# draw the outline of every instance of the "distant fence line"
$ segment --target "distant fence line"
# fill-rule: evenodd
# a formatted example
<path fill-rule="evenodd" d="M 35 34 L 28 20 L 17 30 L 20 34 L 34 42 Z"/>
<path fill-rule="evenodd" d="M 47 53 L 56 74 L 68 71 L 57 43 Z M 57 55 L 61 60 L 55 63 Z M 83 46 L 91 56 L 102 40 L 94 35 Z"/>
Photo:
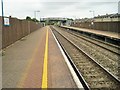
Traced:
<path fill-rule="evenodd" d="M 6 26 L 2 25 L 2 48 L 4 48 L 10 45 L 20 39 L 34 31 L 42 27 L 43 25 L 41 23 L 37 23 L 32 21 L 22 20 L 15 18 L 9 18 L 10 24 L 10 26 Z"/>
<path fill-rule="evenodd" d="M 71 26 L 73 26 L 83 28 L 93 29 L 100 30 L 113 32 L 117 32 L 118 33 L 119 32 L 120 34 L 120 21 L 116 22 L 94 22 L 94 24 L 91 24 L 91 22 L 80 22 L 72 23 Z"/>

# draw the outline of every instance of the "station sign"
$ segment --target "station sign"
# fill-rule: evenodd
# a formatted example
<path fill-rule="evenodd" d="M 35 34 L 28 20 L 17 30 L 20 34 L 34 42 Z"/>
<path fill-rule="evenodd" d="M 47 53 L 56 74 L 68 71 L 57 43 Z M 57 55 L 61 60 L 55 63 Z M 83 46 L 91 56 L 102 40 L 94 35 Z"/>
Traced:
<path fill-rule="evenodd" d="M 4 26 L 10 26 L 9 18 L 8 17 L 4 17 Z"/>

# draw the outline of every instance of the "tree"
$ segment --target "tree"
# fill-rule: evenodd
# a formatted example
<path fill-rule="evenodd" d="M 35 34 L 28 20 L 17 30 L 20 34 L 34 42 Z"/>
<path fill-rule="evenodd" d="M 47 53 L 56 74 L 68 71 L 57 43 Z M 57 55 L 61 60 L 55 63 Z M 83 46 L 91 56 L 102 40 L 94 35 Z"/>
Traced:
<path fill-rule="evenodd" d="M 27 20 L 31 21 L 32 20 L 31 17 L 27 16 L 26 19 Z"/>
<path fill-rule="evenodd" d="M 33 18 L 30 17 L 28 16 L 27 15 L 26 20 L 30 21 L 39 22 L 36 18 L 31 19 Z"/>
<path fill-rule="evenodd" d="M 40 22 L 35 18 L 33 18 L 32 21 L 36 22 Z"/>

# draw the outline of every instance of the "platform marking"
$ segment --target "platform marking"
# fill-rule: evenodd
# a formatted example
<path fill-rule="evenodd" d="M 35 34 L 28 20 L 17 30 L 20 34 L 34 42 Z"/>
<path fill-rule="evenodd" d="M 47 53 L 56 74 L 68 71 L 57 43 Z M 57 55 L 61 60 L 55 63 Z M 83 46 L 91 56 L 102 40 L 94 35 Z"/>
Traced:
<path fill-rule="evenodd" d="M 47 88 L 47 67 L 48 61 L 47 63 L 48 57 L 48 27 L 47 27 L 46 40 L 45 48 L 44 61 L 43 71 L 42 82 L 42 88 Z"/>

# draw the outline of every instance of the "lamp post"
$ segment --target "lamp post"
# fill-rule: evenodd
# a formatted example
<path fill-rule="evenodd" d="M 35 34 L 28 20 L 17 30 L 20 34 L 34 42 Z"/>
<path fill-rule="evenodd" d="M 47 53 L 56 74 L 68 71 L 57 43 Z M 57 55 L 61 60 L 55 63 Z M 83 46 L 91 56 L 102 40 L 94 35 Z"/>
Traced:
<path fill-rule="evenodd" d="M 93 19 L 95 16 L 95 11 L 89 10 L 91 11 L 88 11 L 93 13 Z"/>
<path fill-rule="evenodd" d="M 94 28 L 94 23 L 95 11 L 89 10 L 91 11 L 88 11 L 93 13 L 93 17 L 91 22 L 91 26 L 93 27 L 90 27 L 94 29 L 95 27 Z"/>
<path fill-rule="evenodd" d="M 39 11 L 38 9 L 38 11 L 34 11 L 34 17 L 36 20 L 36 13 L 41 11 Z"/>

